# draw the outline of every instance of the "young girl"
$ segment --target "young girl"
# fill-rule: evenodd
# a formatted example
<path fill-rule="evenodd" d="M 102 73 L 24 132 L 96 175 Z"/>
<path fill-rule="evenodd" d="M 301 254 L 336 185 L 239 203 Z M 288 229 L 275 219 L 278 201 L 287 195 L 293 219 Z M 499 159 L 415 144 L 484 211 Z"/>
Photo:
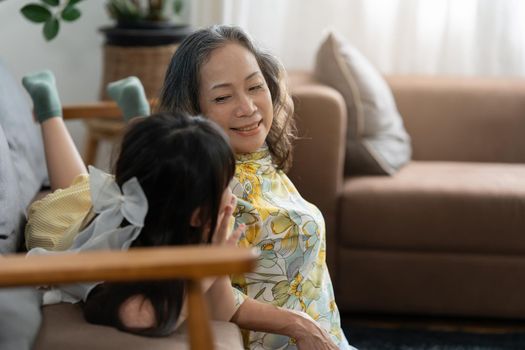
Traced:
<path fill-rule="evenodd" d="M 52 73 L 46 71 L 24 77 L 23 83 L 33 99 L 35 116 L 41 124 L 52 193 L 31 206 L 26 231 L 26 242 L 30 254 L 45 254 L 54 251 L 76 251 L 98 249 L 125 249 L 129 247 L 196 244 L 214 242 L 218 244 L 227 243 L 228 224 L 235 201 L 228 186 L 234 174 L 235 161 L 225 133 L 212 122 L 200 117 L 191 118 L 182 113 L 154 115 L 150 117 L 133 119 L 123 138 L 113 177 L 92 167 L 88 174 L 61 118 L 61 108 Z M 184 318 L 183 296 L 184 284 L 180 281 L 162 281 L 164 282 L 83 284 L 65 286 L 44 293 L 44 303 L 64 301 L 74 302 L 88 299 L 85 309 L 86 319 L 96 323 L 112 325 L 124 330 L 146 335 L 165 335 L 171 333 Z M 125 118 L 149 114 L 149 107 L 141 85 L 135 77 L 109 85 L 109 93 L 123 108 Z M 207 293 L 213 305 L 212 318 L 229 321 L 236 309 L 228 276 L 211 281 Z M 242 228 L 233 233 L 231 239 L 236 240 Z M 128 313 L 141 316 L 130 321 Z"/>
<path fill-rule="evenodd" d="M 241 236 L 238 246 L 259 248 L 261 255 L 254 272 L 233 278 L 234 291 L 239 308 L 233 319 L 248 329 L 257 329 L 256 324 L 270 325 L 277 322 L 275 314 L 259 310 L 257 319 L 251 319 L 258 301 L 278 306 L 283 318 L 302 331 L 331 339 L 312 347 L 318 349 L 331 348 L 329 342 L 341 349 L 351 349 L 343 333 L 325 258 L 326 252 L 324 220 L 319 210 L 302 198 L 284 172 L 291 164 L 293 133 L 293 106 L 284 83 L 284 69 L 274 57 L 256 47 L 250 38 L 239 27 L 216 26 L 197 31 L 186 38 L 177 49 L 168 68 L 160 100 L 160 110 L 187 113 L 192 115 L 203 114 L 220 125 L 229 138 L 236 157 L 236 172 L 230 187 L 238 199 L 235 214 L 236 224 L 246 224 L 246 230 Z M 309 346 L 301 339 L 292 339 L 264 332 L 249 332 L 248 346 L 252 349 L 293 349 Z"/>

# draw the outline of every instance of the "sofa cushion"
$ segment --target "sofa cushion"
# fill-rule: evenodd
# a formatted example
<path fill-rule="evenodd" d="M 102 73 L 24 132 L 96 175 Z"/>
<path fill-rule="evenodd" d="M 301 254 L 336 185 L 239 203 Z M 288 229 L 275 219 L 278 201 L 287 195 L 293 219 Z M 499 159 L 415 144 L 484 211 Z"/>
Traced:
<path fill-rule="evenodd" d="M 44 307 L 42 327 L 35 343 L 34 350 L 89 349 L 108 350 L 113 349 L 156 350 L 189 349 L 187 330 L 184 325 L 175 333 L 167 337 L 159 338 L 143 337 L 123 332 L 111 327 L 89 324 L 84 319 L 79 304 L 68 304 L 64 303 Z M 215 349 L 224 350 L 240 350 L 244 349 L 240 330 L 234 323 L 226 322 L 212 321 L 212 327 Z"/>
<path fill-rule="evenodd" d="M 525 163 L 525 79 L 505 77 L 476 77 L 407 75 L 387 76 L 388 82 L 395 97 L 396 103 L 411 138 L 413 152 L 412 159 L 421 160 L 515 163 Z"/>
<path fill-rule="evenodd" d="M 0 172 L 0 182 L 4 187 L 9 189 L 9 196 L 16 192 L 16 201 L 11 197 L 0 198 L 0 209 L 3 205 L 9 207 L 9 212 L 0 211 L 0 223 L 1 234 L 6 235 L 4 239 L 0 240 L 0 253 L 10 252 L 14 250 L 23 229 L 23 218 L 27 207 L 31 200 L 47 180 L 47 172 L 45 164 L 42 141 L 38 125 L 34 123 L 29 101 L 19 82 L 14 78 L 0 61 L 0 125 L 3 129 L 2 154 L 0 169 L 5 170 L 6 168 L 13 169 L 7 172 L 14 171 L 15 177 L 14 181 L 11 173 L 7 175 L 4 171 Z M 9 157 L 5 155 L 5 145 L 7 141 Z M 13 201 L 8 204 L 1 204 L 7 200 Z M 8 157 L 12 164 L 8 164 Z"/>
<path fill-rule="evenodd" d="M 344 246 L 359 249 L 388 249 L 418 252 L 439 252 L 485 254 L 525 254 L 525 241 L 523 237 L 525 225 L 525 164 L 438 162 L 413 161 L 391 177 L 351 177 L 345 181 L 339 221 L 341 239 Z"/>
<path fill-rule="evenodd" d="M 5 350 L 31 350 L 33 342 L 37 335 L 41 320 L 41 294 L 34 288 L 29 287 L 27 288 L 4 288 L 0 289 L 0 314 L 3 321 L 0 321 L 0 349 Z"/>
<path fill-rule="evenodd" d="M 410 139 L 404 128 L 402 119 L 397 110 L 393 96 L 388 85 L 379 73 L 358 50 L 347 43 L 339 36 L 331 32 L 318 50 L 315 71 L 316 78 L 339 91 L 344 97 L 347 108 L 348 121 L 345 170 L 348 175 L 365 174 L 393 174 L 410 159 L 411 155 Z"/>
<path fill-rule="evenodd" d="M 18 225 L 21 219 L 19 216 L 20 214 L 18 200 L 18 191 L 15 185 L 17 180 L 13 165 L 11 161 L 10 152 L 2 127 L 0 124 L 0 254 L 13 251 L 15 243 L 12 233 L 16 231 Z"/>

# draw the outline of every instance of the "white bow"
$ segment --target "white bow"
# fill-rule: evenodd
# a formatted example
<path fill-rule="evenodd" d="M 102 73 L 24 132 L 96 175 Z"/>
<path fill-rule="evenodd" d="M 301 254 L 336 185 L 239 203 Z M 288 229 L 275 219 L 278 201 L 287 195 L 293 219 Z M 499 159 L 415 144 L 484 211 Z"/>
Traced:
<path fill-rule="evenodd" d="M 148 204 L 147 199 L 138 181 L 134 176 L 122 185 L 122 192 L 113 176 L 89 165 L 91 198 L 94 212 L 98 214 L 92 222 L 76 236 L 71 247 L 63 252 L 50 251 L 39 247 L 31 249 L 27 255 L 40 254 L 58 254 L 94 250 L 127 250 L 131 244 L 138 236 L 144 224 L 144 220 L 148 210 Z M 64 285 L 59 287 L 61 292 L 60 301 L 75 302 L 86 299 L 89 293 L 98 283 Z M 124 218 L 131 224 L 124 227 L 120 227 Z"/>
<path fill-rule="evenodd" d="M 135 177 L 125 182 L 122 187 L 122 193 L 113 176 L 89 165 L 90 179 L 90 189 L 93 208 L 98 215 L 88 227 L 77 235 L 70 250 L 99 250 L 103 249 L 120 250 L 129 248 L 131 242 L 135 240 L 143 226 L 148 207 L 147 199 L 138 181 Z M 132 225 L 120 228 L 119 226 L 124 218 Z"/>

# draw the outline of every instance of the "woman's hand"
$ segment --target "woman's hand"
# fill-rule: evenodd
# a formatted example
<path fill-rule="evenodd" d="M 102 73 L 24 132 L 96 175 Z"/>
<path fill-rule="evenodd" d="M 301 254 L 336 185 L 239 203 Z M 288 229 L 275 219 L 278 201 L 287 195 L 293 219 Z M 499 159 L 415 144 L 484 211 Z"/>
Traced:
<path fill-rule="evenodd" d="M 237 324 L 240 328 L 264 332 L 284 335 L 295 339 L 298 350 L 339 350 L 339 347 L 331 340 L 330 336 L 323 328 L 306 313 L 282 308 L 255 300 L 251 298 L 247 298 L 240 306 L 232 318 L 231 321 Z"/>
<path fill-rule="evenodd" d="M 225 207 L 223 211 L 219 216 L 216 229 L 212 237 L 212 244 L 221 245 L 230 245 L 235 246 L 240 236 L 243 232 L 245 228 L 245 224 L 240 224 L 234 231 L 229 234 L 230 230 L 230 221 L 232 217 L 233 212 L 236 205 L 236 198 L 233 194 L 229 202 Z"/>
<path fill-rule="evenodd" d="M 292 337 L 295 338 L 297 347 L 300 350 L 339 350 L 339 348 L 332 340 L 327 331 L 320 327 L 318 323 L 316 322 L 306 313 L 293 310 L 287 310 L 293 313 L 299 317 L 298 321 L 294 324 L 292 332 Z"/>

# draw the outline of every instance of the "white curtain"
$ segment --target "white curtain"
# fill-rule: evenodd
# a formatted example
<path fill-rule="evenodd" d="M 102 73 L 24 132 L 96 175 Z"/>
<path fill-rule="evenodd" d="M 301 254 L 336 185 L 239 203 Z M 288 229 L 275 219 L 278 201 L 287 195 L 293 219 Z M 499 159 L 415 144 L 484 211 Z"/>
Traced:
<path fill-rule="evenodd" d="M 327 30 L 334 29 L 342 34 L 366 56 L 384 73 L 403 74 L 438 74 L 492 76 L 525 76 L 525 1 L 521 0 L 194 0 L 193 21 L 198 26 L 220 23 L 236 24 L 246 29 L 257 41 L 277 55 L 289 69 L 298 68 L 308 69 L 313 66 L 317 49 Z"/>

